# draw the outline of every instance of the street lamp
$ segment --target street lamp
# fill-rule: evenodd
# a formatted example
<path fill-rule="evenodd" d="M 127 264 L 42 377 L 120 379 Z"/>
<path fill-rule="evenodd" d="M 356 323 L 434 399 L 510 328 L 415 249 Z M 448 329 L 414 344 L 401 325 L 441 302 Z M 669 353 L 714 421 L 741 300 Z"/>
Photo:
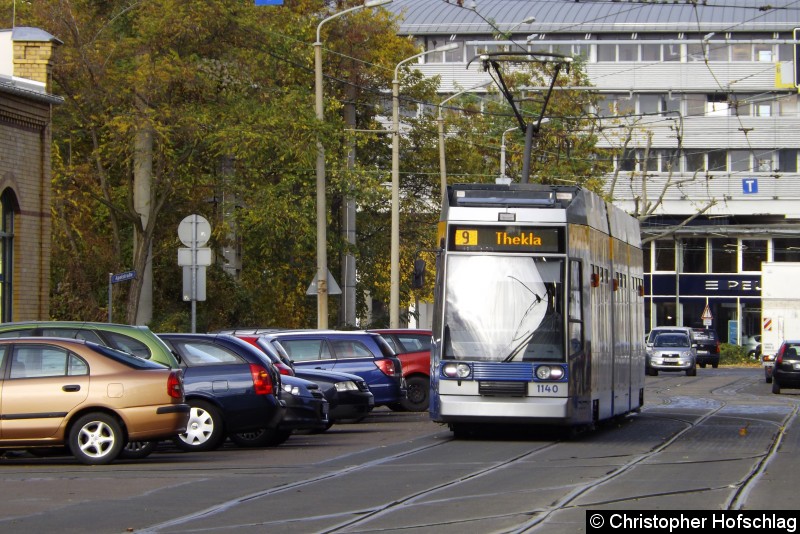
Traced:
<path fill-rule="evenodd" d="M 422 52 L 407 58 L 398 63 L 395 69 L 392 84 L 393 110 L 392 143 L 392 173 L 391 196 L 391 243 L 390 266 L 390 328 L 399 328 L 399 144 L 400 140 L 399 123 L 399 69 L 404 64 L 427 54 L 452 50 L 458 48 L 458 43 L 451 43 L 446 45 Z"/>
<path fill-rule="evenodd" d="M 317 326 L 321 329 L 328 329 L 328 305 L 327 266 L 326 201 L 325 150 L 318 133 L 317 140 L 316 177 L 316 206 L 317 228 L 317 268 L 316 272 L 317 290 Z M 314 49 L 315 75 L 315 105 L 316 119 L 320 122 L 324 121 L 322 56 L 322 45 L 320 35 L 323 24 L 345 14 L 362 9 L 380 6 L 391 2 L 393 0 L 368 0 L 362 5 L 353 7 L 334 14 L 322 20 L 317 27 Z"/>
<path fill-rule="evenodd" d="M 485 86 L 491 84 L 493 80 L 489 80 L 458 92 L 443 100 L 438 107 L 438 122 L 439 144 L 440 165 L 441 187 L 441 198 L 443 205 L 445 200 L 447 184 L 445 149 L 444 124 L 443 109 L 444 105 L 449 101 L 463 94 Z"/>

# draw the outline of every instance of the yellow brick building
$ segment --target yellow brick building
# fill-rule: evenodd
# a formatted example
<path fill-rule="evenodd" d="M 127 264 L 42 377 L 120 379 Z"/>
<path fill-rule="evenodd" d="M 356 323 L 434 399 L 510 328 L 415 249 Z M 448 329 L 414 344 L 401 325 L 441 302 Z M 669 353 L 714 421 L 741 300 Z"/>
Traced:
<path fill-rule="evenodd" d="M 8 30 L 0 30 L 0 322 L 49 319 L 50 258 L 51 254 L 51 150 L 51 120 L 53 107 L 63 102 L 61 98 L 51 94 L 51 59 L 54 49 L 61 42 L 43 30 L 26 27 L 18 27 Z"/>

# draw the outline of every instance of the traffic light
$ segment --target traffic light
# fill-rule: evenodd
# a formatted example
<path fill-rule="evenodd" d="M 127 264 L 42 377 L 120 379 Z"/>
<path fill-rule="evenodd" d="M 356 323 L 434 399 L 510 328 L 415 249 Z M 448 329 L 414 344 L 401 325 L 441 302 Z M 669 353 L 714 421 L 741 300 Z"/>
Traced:
<path fill-rule="evenodd" d="M 424 260 L 418 257 L 414 262 L 413 276 L 411 286 L 414 289 L 421 289 L 424 285 L 424 279 L 426 264 Z"/>

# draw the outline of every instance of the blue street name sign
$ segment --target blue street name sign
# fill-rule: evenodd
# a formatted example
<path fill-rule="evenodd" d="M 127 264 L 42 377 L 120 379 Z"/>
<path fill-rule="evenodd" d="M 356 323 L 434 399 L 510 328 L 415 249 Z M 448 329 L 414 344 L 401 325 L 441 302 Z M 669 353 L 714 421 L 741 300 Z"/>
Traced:
<path fill-rule="evenodd" d="M 113 274 L 110 278 L 111 284 L 127 281 L 136 278 L 136 271 L 128 271 L 123 273 Z"/>
<path fill-rule="evenodd" d="M 283 0 L 255 0 L 255 4 L 256 6 L 267 5 L 283 5 Z"/>

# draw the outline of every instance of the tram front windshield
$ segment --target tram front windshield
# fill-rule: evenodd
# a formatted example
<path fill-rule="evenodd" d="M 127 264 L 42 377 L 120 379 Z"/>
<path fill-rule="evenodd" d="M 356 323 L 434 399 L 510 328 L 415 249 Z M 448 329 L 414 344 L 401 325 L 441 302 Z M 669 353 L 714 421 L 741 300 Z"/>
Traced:
<path fill-rule="evenodd" d="M 445 359 L 506 362 L 515 361 L 564 361 L 563 281 L 564 261 L 558 258 L 499 255 L 449 255 L 447 259 L 444 310 L 443 355 Z"/>

